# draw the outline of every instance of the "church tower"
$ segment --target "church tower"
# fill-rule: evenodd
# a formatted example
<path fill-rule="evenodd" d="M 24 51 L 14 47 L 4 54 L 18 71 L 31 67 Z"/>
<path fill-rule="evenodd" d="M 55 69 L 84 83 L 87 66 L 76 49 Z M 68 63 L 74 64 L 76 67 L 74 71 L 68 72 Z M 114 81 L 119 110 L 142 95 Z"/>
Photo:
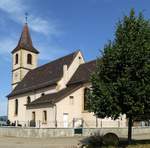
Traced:
<path fill-rule="evenodd" d="M 29 30 L 28 25 L 29 24 L 25 23 L 20 39 L 17 46 L 12 52 L 13 61 L 12 72 L 12 88 L 14 89 L 18 84 L 24 77 L 29 71 L 37 67 L 37 60 L 38 53 L 39 53 L 37 49 L 35 49 L 32 43 L 32 41 Z"/>

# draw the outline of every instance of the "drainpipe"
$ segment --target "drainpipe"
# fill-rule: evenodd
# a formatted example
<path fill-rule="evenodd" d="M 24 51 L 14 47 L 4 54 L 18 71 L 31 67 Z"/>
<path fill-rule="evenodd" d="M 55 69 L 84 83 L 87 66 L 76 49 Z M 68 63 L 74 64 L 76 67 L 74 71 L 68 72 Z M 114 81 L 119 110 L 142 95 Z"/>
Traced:
<path fill-rule="evenodd" d="M 55 108 L 55 128 L 57 128 L 57 106 L 58 105 L 54 104 Z"/>
<path fill-rule="evenodd" d="M 96 115 L 96 129 L 98 126 L 98 119 Z"/>

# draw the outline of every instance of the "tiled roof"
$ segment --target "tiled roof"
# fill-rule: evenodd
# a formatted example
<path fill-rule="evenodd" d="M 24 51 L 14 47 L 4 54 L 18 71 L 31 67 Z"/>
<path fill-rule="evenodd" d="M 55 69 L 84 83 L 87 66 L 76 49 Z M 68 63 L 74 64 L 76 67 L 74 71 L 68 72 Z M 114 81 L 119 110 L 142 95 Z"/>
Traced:
<path fill-rule="evenodd" d="M 35 49 L 32 43 L 32 40 L 30 35 L 29 30 L 27 23 L 24 25 L 24 26 L 20 39 L 17 46 L 12 52 L 13 53 L 14 53 L 20 50 L 21 49 L 23 49 L 31 52 L 39 54 L 37 53 L 39 53 L 37 49 Z"/>
<path fill-rule="evenodd" d="M 60 91 L 55 93 L 49 94 L 42 96 L 39 98 L 35 100 L 29 104 L 27 104 L 27 107 L 28 109 L 33 108 L 47 106 L 52 106 L 57 102 L 69 95 L 73 92 L 82 87 L 82 85 L 72 85 L 74 86 L 70 86 L 61 90 Z"/>
<path fill-rule="evenodd" d="M 28 72 L 26 76 L 24 78 L 16 87 L 8 96 L 9 97 L 10 97 L 24 93 L 39 89 L 47 86 L 51 86 L 54 85 L 62 78 L 63 74 L 63 65 L 67 65 L 69 67 L 71 64 L 73 60 L 78 52 L 79 51 L 77 51 L 73 53 L 58 59 L 51 62 L 35 69 Z"/>
<path fill-rule="evenodd" d="M 88 62 L 80 65 L 76 71 L 75 73 L 70 80 L 67 85 L 71 85 L 79 83 L 84 83 L 89 82 L 91 74 L 93 73 L 96 68 L 96 60 L 94 60 L 89 62 Z"/>

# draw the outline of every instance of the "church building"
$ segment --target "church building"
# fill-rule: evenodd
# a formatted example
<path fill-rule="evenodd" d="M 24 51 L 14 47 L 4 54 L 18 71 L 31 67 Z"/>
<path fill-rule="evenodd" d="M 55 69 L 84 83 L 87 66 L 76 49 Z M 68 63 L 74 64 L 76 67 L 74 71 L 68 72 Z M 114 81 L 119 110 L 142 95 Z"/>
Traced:
<path fill-rule="evenodd" d="M 86 100 L 86 92 L 90 85 L 90 76 L 94 71 L 96 67 L 96 60 L 86 62 L 81 51 L 76 51 L 74 52 L 59 58 L 44 65 L 38 67 L 38 56 L 39 52 L 33 45 L 29 30 L 28 24 L 25 23 L 20 39 L 17 46 L 12 52 L 12 90 L 8 97 L 8 118 L 12 125 L 26 127 L 50 128 L 61 127 L 59 128 L 79 127 L 83 126 L 84 127 L 122 127 L 126 126 L 126 120 L 124 116 L 119 119 L 115 121 L 110 119 L 97 119 L 94 114 L 87 111 Z"/>

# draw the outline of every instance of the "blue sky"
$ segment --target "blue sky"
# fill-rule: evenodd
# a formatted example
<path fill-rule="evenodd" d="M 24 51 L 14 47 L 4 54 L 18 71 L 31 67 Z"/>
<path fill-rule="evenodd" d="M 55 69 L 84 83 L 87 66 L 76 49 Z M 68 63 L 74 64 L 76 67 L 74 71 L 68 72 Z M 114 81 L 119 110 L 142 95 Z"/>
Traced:
<path fill-rule="evenodd" d="M 74 50 L 81 49 L 83 53 L 86 60 L 91 60 L 95 58 L 100 54 L 99 50 L 103 48 L 107 41 L 113 39 L 115 29 L 117 21 L 122 18 L 123 15 L 128 14 L 131 8 L 135 8 L 136 12 L 142 11 L 146 18 L 150 18 L 150 0 L 0 0 L 0 72 L 0 115 L 6 115 L 7 111 L 7 99 L 5 96 L 10 92 L 11 88 L 11 71 L 12 66 L 11 51 L 16 46 L 20 36 L 24 22 L 25 22 L 24 17 L 25 12 L 29 13 L 28 23 L 30 28 L 32 38 L 34 46 L 40 51 L 39 60 L 39 65 L 43 64 L 59 57 L 65 55 L 74 51 Z"/>

